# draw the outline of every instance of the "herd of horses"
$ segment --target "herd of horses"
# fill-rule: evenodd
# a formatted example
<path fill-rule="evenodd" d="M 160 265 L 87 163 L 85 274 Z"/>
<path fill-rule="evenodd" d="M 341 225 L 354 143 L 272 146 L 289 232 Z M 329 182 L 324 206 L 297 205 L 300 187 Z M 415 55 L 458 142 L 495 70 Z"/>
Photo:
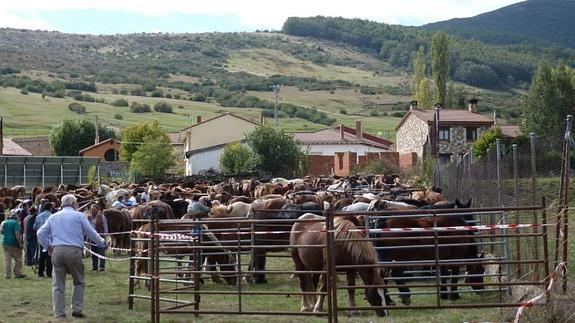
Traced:
<path fill-rule="evenodd" d="M 405 285 L 404 268 L 397 265 L 385 270 L 376 264 L 383 262 L 419 261 L 425 260 L 473 259 L 483 257 L 471 231 L 442 231 L 438 233 L 423 230 L 402 232 L 368 233 L 370 239 L 365 239 L 366 229 L 401 228 L 421 228 L 461 226 L 472 221 L 472 217 L 457 215 L 398 217 L 366 217 L 368 211 L 380 211 L 461 208 L 470 208 L 471 202 L 447 201 L 437 188 L 418 189 L 406 187 L 397 176 L 386 175 L 342 178 L 310 178 L 287 180 L 279 177 L 263 183 L 257 180 L 230 180 L 218 183 L 169 184 L 146 183 L 141 185 L 116 183 L 97 187 L 83 186 L 38 187 L 33 189 L 31 198 L 35 201 L 48 200 L 58 205 L 61 195 L 72 193 L 76 195 L 83 209 L 94 203 L 99 204 L 108 221 L 111 243 L 118 249 L 130 248 L 130 231 L 148 232 L 148 225 L 135 220 L 156 217 L 160 219 L 208 219 L 201 227 L 203 240 L 210 240 L 212 252 L 204 256 L 208 268 L 228 273 L 236 270 L 236 257 L 230 246 L 237 245 L 238 235 L 221 234 L 222 230 L 235 230 L 249 228 L 250 224 L 237 219 L 254 219 L 315 220 L 270 225 L 258 222 L 255 230 L 270 233 L 255 236 L 255 244 L 285 246 L 284 250 L 290 250 L 302 292 L 326 291 L 326 276 L 305 273 L 326 270 L 325 248 L 288 248 L 288 245 L 326 245 L 325 217 L 327 209 L 334 215 L 334 257 L 336 266 L 357 265 L 374 265 L 345 270 L 348 286 L 354 286 L 357 273 L 365 284 L 365 298 L 376 310 L 377 315 L 386 315 L 383 306 L 396 304 L 386 292 L 384 280 L 395 280 L 403 304 L 410 305 L 410 290 Z M 457 283 L 461 271 L 458 265 L 437 267 L 441 274 L 443 283 L 450 286 L 441 288 L 440 298 L 458 300 Z M 268 250 L 259 248 L 253 253 L 249 269 L 258 272 L 252 275 L 254 283 L 265 283 L 266 252 L 277 251 L 282 247 Z M 476 261 L 466 265 L 466 282 L 476 291 L 483 289 L 483 266 Z M 134 193 L 140 203 L 140 193 L 147 192 L 152 200 L 121 210 L 109 207 L 119 197 Z M 27 192 L 16 186 L 10 189 L 0 188 L 0 207 L 14 207 L 14 203 Z M 301 310 L 321 312 L 324 299 L 312 293 L 303 293 Z M 187 208 L 193 195 L 200 196 L 210 211 L 187 213 Z M 221 274 L 227 284 L 236 285 L 239 278 L 232 274 Z M 137 276 L 145 275 L 147 267 L 144 261 L 137 261 Z M 355 306 L 355 289 L 348 288 L 348 306 Z M 144 241 L 137 247 L 145 258 L 148 249 Z M 440 236 L 438 252 L 433 245 L 433 234 Z M 161 224 L 160 231 L 168 231 L 176 229 L 167 224 Z M 445 283 L 451 275 L 451 284 Z"/>

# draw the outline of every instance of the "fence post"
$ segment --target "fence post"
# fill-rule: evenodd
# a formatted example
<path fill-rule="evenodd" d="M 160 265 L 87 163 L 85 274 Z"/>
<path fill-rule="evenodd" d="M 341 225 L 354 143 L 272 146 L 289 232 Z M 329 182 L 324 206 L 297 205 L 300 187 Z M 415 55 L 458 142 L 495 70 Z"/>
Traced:
<path fill-rule="evenodd" d="M 497 190 L 499 206 L 503 208 L 503 203 L 501 191 L 501 143 L 500 139 L 496 139 L 496 161 L 497 181 Z"/>
<path fill-rule="evenodd" d="M 468 154 L 468 172 L 469 190 L 470 188 L 469 194 L 470 194 L 469 198 L 471 198 L 473 202 L 477 203 L 473 181 L 472 171 L 473 155 L 471 149 Z"/>
<path fill-rule="evenodd" d="M 337 288 L 336 283 L 337 273 L 335 267 L 335 262 L 333 257 L 334 237 L 334 214 L 333 207 L 330 203 L 330 207 L 325 217 L 326 239 L 326 270 L 325 275 L 326 291 L 327 295 L 326 295 L 328 307 L 328 322 L 330 323 L 338 321 L 337 312 Z"/>
<path fill-rule="evenodd" d="M 128 309 L 132 310 L 134 305 L 134 299 L 133 295 L 135 290 L 135 278 L 134 280 L 135 272 L 135 260 L 134 258 L 136 254 L 135 251 L 135 241 L 132 239 L 136 233 L 132 232 L 130 234 L 130 246 L 129 255 L 130 259 L 129 266 L 129 282 L 128 305 Z"/>
<path fill-rule="evenodd" d="M 530 140 L 530 149 L 531 171 L 531 177 L 532 201 L 536 201 L 537 193 L 536 191 L 537 187 L 536 152 L 536 134 L 532 132 L 529 134 Z M 534 259 L 539 259 L 538 237 L 534 237 Z M 539 280 L 540 275 L 539 268 L 539 264 L 535 262 L 535 270 L 536 280 Z M 538 219 L 537 212 L 533 210 L 532 217 L 532 223 L 538 223 Z M 533 231 L 535 234 L 539 233 L 539 228 L 534 226 Z"/>
<path fill-rule="evenodd" d="M 514 178 L 514 207 L 517 208 L 518 206 L 519 177 L 518 160 L 518 155 L 517 151 L 518 147 L 517 144 L 513 144 L 512 147 L 513 166 Z M 515 240 L 515 244 L 516 260 L 521 261 L 520 238 L 516 237 Z M 515 219 L 514 223 L 519 224 L 520 211 L 516 210 L 515 213 Z M 517 271 L 518 277 L 521 277 L 522 273 L 521 263 L 517 263 Z M 519 230 L 515 230 L 516 233 L 519 233 Z"/>
<path fill-rule="evenodd" d="M 566 152 L 565 161 L 566 168 L 565 175 L 565 184 L 564 201 L 563 205 L 564 209 L 563 218 L 564 223 L 563 232 L 563 237 L 562 246 L 563 250 L 562 261 L 567 265 L 568 257 L 568 218 L 569 214 L 567 210 L 568 210 L 569 206 L 569 182 L 570 178 L 571 158 L 570 154 L 572 146 L 572 142 L 571 133 L 573 117 L 569 114 L 566 119 L 567 123 L 565 137 Z M 563 276 L 562 287 L 563 294 L 567 294 L 567 281 L 566 276 Z"/>

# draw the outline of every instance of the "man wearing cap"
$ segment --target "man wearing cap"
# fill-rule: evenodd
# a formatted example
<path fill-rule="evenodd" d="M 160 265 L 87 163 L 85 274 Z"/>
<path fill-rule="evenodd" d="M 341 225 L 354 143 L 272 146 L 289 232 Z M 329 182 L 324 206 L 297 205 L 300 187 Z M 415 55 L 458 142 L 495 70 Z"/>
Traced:
<path fill-rule="evenodd" d="M 71 274 L 73 279 L 72 308 L 72 316 L 81 318 L 85 317 L 83 310 L 83 305 L 85 281 L 83 257 L 84 239 L 84 234 L 94 243 L 101 248 L 106 246 L 105 240 L 99 236 L 83 213 L 77 211 L 78 203 L 76 197 L 72 194 L 63 195 L 61 200 L 62 210 L 53 214 L 39 230 L 37 234 L 39 241 L 43 248 L 51 254 L 53 269 L 53 309 L 55 318 L 65 318 L 65 286 L 66 274 Z"/>
<path fill-rule="evenodd" d="M 23 278 L 27 275 L 22 275 L 22 253 L 23 243 L 22 239 L 21 228 L 16 210 L 12 210 L 9 215 L 8 219 L 3 222 L 0 226 L 0 231 L 3 235 L 3 240 L 2 244 L 4 252 L 4 275 L 6 279 L 10 279 L 12 270 L 11 263 L 12 259 L 14 259 L 15 263 L 13 270 L 15 278 Z"/>

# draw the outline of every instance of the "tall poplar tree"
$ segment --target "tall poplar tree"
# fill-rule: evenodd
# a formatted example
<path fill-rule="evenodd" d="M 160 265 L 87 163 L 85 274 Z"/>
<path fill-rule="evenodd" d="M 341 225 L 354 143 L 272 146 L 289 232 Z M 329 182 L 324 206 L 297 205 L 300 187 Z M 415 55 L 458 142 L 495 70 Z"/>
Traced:
<path fill-rule="evenodd" d="M 449 75 L 449 42 L 447 34 L 444 32 L 436 32 L 432 38 L 431 52 L 432 62 L 432 73 L 436 88 L 435 93 L 435 98 L 437 103 L 441 103 L 444 108 L 446 105 L 447 82 Z"/>
<path fill-rule="evenodd" d="M 429 89 L 429 81 L 426 77 L 427 67 L 425 60 L 425 51 L 423 46 L 420 46 L 417 54 L 413 62 L 413 69 L 414 73 L 412 79 L 412 95 L 413 99 L 418 101 L 420 106 L 424 108 L 431 108 L 431 99 Z"/>

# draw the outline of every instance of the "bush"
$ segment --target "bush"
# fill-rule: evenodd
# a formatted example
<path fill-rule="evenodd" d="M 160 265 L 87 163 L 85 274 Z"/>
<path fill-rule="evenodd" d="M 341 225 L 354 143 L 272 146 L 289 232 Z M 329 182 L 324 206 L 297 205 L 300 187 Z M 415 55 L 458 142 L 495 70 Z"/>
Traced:
<path fill-rule="evenodd" d="M 190 98 L 191 101 L 202 102 L 206 102 L 206 96 L 202 95 L 204 94 L 197 93 L 195 94 L 193 94 Z"/>
<path fill-rule="evenodd" d="M 114 119 L 121 120 L 123 120 L 123 116 L 121 114 L 117 113 L 114 115 Z"/>
<path fill-rule="evenodd" d="M 346 109 L 340 109 L 339 113 L 340 111 L 340 114 L 348 115 L 346 114 L 348 113 Z"/>
<path fill-rule="evenodd" d="M 134 113 L 142 113 L 151 112 L 151 109 L 149 105 L 147 104 L 143 104 L 135 102 L 131 102 L 133 103 L 130 106 L 130 111 Z"/>
<path fill-rule="evenodd" d="M 391 115 L 394 117 L 401 118 L 403 117 L 405 113 L 403 112 L 396 111 L 398 112 L 393 112 Z"/>
<path fill-rule="evenodd" d="M 154 109 L 156 112 L 167 113 L 173 113 L 173 109 L 171 105 L 165 102 L 159 102 L 154 105 Z"/>
<path fill-rule="evenodd" d="M 375 110 L 371 110 L 369 114 L 371 117 L 376 117 L 378 116 L 378 112 Z"/>
<path fill-rule="evenodd" d="M 155 90 L 151 92 L 150 96 L 153 97 L 163 97 L 163 92 L 160 90 Z"/>
<path fill-rule="evenodd" d="M 172 99 L 172 94 L 168 93 L 164 96 L 167 97 L 165 98 Z"/>
<path fill-rule="evenodd" d="M 502 138 L 502 131 L 500 127 L 496 127 L 483 132 L 475 142 L 473 143 L 472 148 L 473 155 L 476 159 L 484 156 L 489 148 L 492 148 L 496 146 L 496 140 Z"/>
<path fill-rule="evenodd" d="M 68 107 L 69 110 L 79 114 L 85 114 L 86 110 L 85 106 L 81 104 L 75 102 L 69 104 Z"/>
<path fill-rule="evenodd" d="M 240 174 L 248 172 L 256 168 L 257 164 L 257 159 L 255 154 L 248 148 L 243 145 L 239 142 L 234 142 L 226 145 L 222 154 L 220 157 L 220 166 L 223 171 L 228 174 Z"/>
<path fill-rule="evenodd" d="M 27 89 L 24 88 L 20 90 L 20 93 L 24 95 L 28 95 L 29 93 Z"/>
<path fill-rule="evenodd" d="M 129 106 L 129 102 L 125 99 L 121 98 L 119 99 L 117 99 L 110 104 L 117 107 L 127 107 Z"/>

